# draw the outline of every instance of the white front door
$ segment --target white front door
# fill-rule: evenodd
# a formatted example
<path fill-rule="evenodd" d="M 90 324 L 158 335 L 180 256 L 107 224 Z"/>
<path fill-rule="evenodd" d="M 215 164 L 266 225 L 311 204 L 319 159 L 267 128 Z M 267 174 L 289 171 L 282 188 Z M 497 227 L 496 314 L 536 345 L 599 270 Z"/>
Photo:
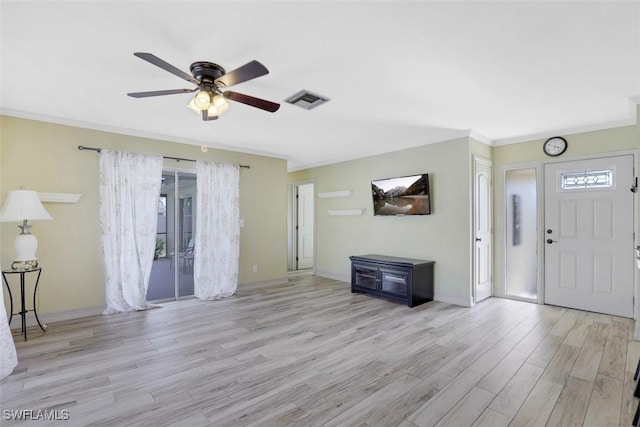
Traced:
<path fill-rule="evenodd" d="M 297 269 L 305 269 L 313 267 L 314 251 L 314 183 L 299 185 L 297 191 Z"/>
<path fill-rule="evenodd" d="M 549 164 L 545 165 L 545 228 L 544 232 L 545 248 L 545 303 L 596 312 L 633 318 L 633 286 L 634 272 L 633 239 L 634 197 L 630 189 L 633 179 L 633 155 L 623 155 L 613 157 Z"/>
<path fill-rule="evenodd" d="M 479 158 L 474 158 L 474 257 L 473 261 L 474 265 L 474 302 L 478 302 L 492 295 L 492 212 L 491 208 L 492 180 L 492 169 L 491 162 L 487 160 Z"/>

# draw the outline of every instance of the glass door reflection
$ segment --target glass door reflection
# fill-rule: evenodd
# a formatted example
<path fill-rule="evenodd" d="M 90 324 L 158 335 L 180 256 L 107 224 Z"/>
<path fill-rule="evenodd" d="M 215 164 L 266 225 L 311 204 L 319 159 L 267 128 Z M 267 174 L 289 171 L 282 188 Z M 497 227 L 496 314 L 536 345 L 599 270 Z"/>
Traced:
<path fill-rule="evenodd" d="M 195 244 L 195 231 L 196 175 L 190 173 L 165 171 L 162 176 L 161 194 L 158 205 L 158 224 L 156 240 L 156 254 L 154 258 L 149 286 L 147 293 L 147 301 L 168 301 L 194 295 L 193 263 Z"/>

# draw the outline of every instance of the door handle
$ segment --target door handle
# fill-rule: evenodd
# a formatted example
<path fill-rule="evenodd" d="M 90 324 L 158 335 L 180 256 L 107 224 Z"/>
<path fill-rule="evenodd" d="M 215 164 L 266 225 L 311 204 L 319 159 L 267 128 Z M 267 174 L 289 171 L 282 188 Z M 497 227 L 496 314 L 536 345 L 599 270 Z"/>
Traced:
<path fill-rule="evenodd" d="M 551 239 L 547 239 L 546 242 L 548 244 L 556 243 L 557 241 Z"/>
<path fill-rule="evenodd" d="M 477 237 L 475 239 L 476 242 L 481 242 L 482 239 Z"/>

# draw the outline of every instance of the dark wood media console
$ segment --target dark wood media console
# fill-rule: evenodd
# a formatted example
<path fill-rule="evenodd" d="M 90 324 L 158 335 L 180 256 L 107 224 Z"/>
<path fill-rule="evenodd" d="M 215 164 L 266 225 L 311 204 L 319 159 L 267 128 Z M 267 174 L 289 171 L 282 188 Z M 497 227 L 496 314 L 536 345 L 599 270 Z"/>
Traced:
<path fill-rule="evenodd" d="M 412 259 L 370 254 L 371 255 L 350 256 L 351 264 L 351 292 L 363 292 L 393 300 L 405 303 L 410 307 L 433 300 L 434 292 L 434 261 Z"/>

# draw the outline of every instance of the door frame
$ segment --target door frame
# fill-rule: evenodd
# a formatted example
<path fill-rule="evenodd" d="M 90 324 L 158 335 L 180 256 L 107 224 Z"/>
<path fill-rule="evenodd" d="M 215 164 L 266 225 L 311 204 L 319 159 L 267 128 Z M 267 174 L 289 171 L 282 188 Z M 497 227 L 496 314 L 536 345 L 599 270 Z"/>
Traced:
<path fill-rule="evenodd" d="M 152 301 L 155 303 L 161 303 L 194 298 L 194 295 L 179 295 L 179 260 L 177 255 L 178 253 L 179 227 L 177 225 L 179 217 L 179 202 L 180 198 L 179 189 L 179 178 L 180 174 L 185 175 L 193 175 L 197 180 L 197 172 L 195 168 L 191 169 L 185 168 L 169 167 L 163 166 L 162 170 L 162 174 L 172 174 L 176 180 L 177 184 L 172 197 L 173 210 L 172 214 L 173 218 L 173 231 L 172 235 L 173 239 L 173 248 L 174 254 L 171 261 L 173 273 L 174 295 L 173 297 L 164 298 Z M 195 198 L 197 194 L 193 193 L 193 197 Z M 166 247 L 167 254 L 170 249 Z M 169 234 L 167 231 L 167 237 Z"/>
<path fill-rule="evenodd" d="M 489 253 L 491 258 L 490 263 L 490 285 L 491 291 L 489 297 L 495 296 L 494 269 L 494 253 L 495 249 L 494 228 L 494 194 L 495 190 L 493 182 L 494 180 L 493 160 L 477 155 L 473 155 L 472 160 L 472 219 L 471 224 L 472 272 L 471 307 L 479 302 L 476 297 L 477 271 L 476 240 L 476 225 L 477 195 L 477 184 L 476 180 L 477 172 L 477 165 L 481 164 L 490 168 L 490 188 L 488 194 L 489 199 L 488 204 L 490 211 L 489 218 L 491 230 L 490 233 L 490 246 Z"/>
<path fill-rule="evenodd" d="M 549 162 L 538 161 L 540 162 L 525 162 L 502 165 L 496 173 L 496 179 L 497 187 L 501 193 L 496 202 L 494 217 L 498 231 L 498 238 L 494 239 L 495 247 L 494 251 L 495 257 L 495 268 L 500 273 L 494 275 L 494 288 L 495 296 L 517 300 L 521 300 L 520 298 L 508 295 L 506 290 L 507 244 L 507 223 L 506 212 L 508 200 L 507 196 L 505 175 L 508 170 L 531 169 L 536 170 L 536 196 L 537 218 L 536 222 L 537 236 L 536 248 L 537 258 L 536 303 L 543 304 L 544 274 L 544 245 L 542 244 L 544 235 L 543 231 L 544 223 L 544 182 L 543 178 L 544 164 Z M 531 302 L 527 298 L 522 301 Z"/>
<path fill-rule="evenodd" d="M 524 168 L 536 168 L 536 176 L 538 212 L 538 240 L 537 244 L 538 252 L 538 263 L 537 304 L 544 304 L 545 289 L 544 276 L 545 272 L 544 267 L 545 248 L 544 243 L 545 184 L 544 177 L 544 168 L 545 164 L 568 162 L 629 155 L 633 155 L 634 177 L 638 175 L 637 165 L 638 157 L 638 150 L 623 150 L 612 152 L 606 152 L 595 154 L 555 158 L 547 158 L 536 161 L 514 163 L 500 166 L 496 176 L 496 188 L 500 189 L 499 205 L 494 208 L 494 225 L 499 229 L 500 237 L 494 240 L 495 267 L 498 272 L 494 277 L 500 280 L 494 284 L 495 296 L 506 297 L 506 219 L 504 213 L 506 209 L 506 196 L 504 174 L 506 170 Z M 638 320 L 638 269 L 634 268 L 633 284 L 634 296 L 634 319 Z M 634 202 L 633 222 L 634 246 L 638 245 L 638 203 L 637 198 Z M 636 322 L 636 338 L 640 339 L 640 322 Z M 620 185 L 631 187 L 632 183 Z"/>
<path fill-rule="evenodd" d="M 316 269 L 317 243 L 317 193 L 317 189 L 316 178 L 298 181 L 290 183 L 288 194 L 288 215 L 287 240 L 288 242 L 287 271 L 296 271 L 297 267 L 296 256 L 298 249 L 296 224 L 297 226 L 297 211 L 298 207 L 296 197 L 299 185 L 313 184 L 314 209 L 313 234 L 313 258 L 314 258 L 312 270 L 315 275 Z"/>
<path fill-rule="evenodd" d="M 603 153 L 602 155 L 590 156 L 587 158 L 575 158 L 557 159 L 552 162 L 548 162 L 544 165 L 542 173 L 544 174 L 545 179 L 543 191 L 545 196 L 545 204 L 542 215 L 546 216 L 546 205 L 547 197 L 546 188 L 548 183 L 546 180 L 547 171 L 545 167 L 561 163 L 567 163 L 570 171 L 572 167 L 571 163 L 598 160 L 602 160 L 607 161 L 614 158 L 631 157 L 631 182 L 618 182 L 616 174 L 615 181 L 616 191 L 619 190 L 623 192 L 631 190 L 633 198 L 631 202 L 632 216 L 632 229 L 631 244 L 629 250 L 633 251 L 636 245 L 637 213 L 637 202 L 633 188 L 636 177 L 636 157 L 634 153 L 613 152 L 615 153 Z M 635 302 L 637 289 L 637 270 L 634 263 L 629 267 L 633 269 L 632 282 L 632 294 L 633 304 L 631 310 L 632 314 L 632 318 L 636 319 L 636 306 Z M 542 255 L 544 264 L 546 269 L 546 254 L 547 246 L 545 243 Z M 546 282 L 544 279 L 544 283 L 543 290 L 546 294 Z M 584 170 L 579 165 L 576 170 Z M 585 200 L 593 201 L 595 199 L 589 198 Z M 544 227 L 545 229 L 549 226 L 545 223 Z M 542 237 L 543 240 L 549 236 Z M 555 181 L 554 187 L 558 184 Z M 545 296 L 544 301 L 546 301 L 546 295 Z M 546 271 L 545 272 L 545 279 L 546 279 Z M 633 255 L 635 259 L 635 253 Z"/>

